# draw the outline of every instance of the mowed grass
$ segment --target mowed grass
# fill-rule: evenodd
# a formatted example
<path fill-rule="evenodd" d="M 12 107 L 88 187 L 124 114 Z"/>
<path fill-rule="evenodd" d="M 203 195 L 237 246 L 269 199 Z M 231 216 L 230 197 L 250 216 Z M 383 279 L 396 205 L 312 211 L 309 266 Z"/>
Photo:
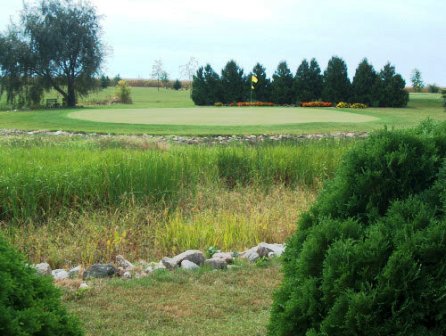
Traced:
<path fill-rule="evenodd" d="M 262 114 L 267 113 L 268 108 L 260 111 L 258 121 L 255 116 L 246 117 L 245 125 L 222 125 L 221 120 L 225 121 L 225 109 L 215 108 L 217 118 L 213 125 L 199 125 L 202 119 L 196 118 L 196 124 L 180 124 L 182 110 L 178 110 L 178 116 L 174 113 L 169 116 L 169 123 L 148 125 L 138 124 L 128 124 L 136 121 L 119 116 L 119 121 L 125 120 L 125 123 L 100 122 L 75 119 L 69 117 L 73 110 L 50 110 L 15 112 L 8 111 L 0 112 L 0 128 L 11 129 L 36 130 L 57 130 L 91 132 L 125 134 L 179 134 L 183 135 L 240 134 L 270 134 L 285 133 L 294 134 L 345 131 L 369 131 L 382 128 L 386 126 L 393 128 L 413 127 L 423 120 L 429 118 L 441 121 L 446 120 L 446 114 L 442 105 L 442 100 L 439 94 L 414 93 L 410 97 L 409 107 L 401 109 L 384 108 L 380 109 L 372 108 L 360 111 L 328 109 L 333 113 L 344 114 L 348 112 L 358 116 L 361 122 L 352 120 L 337 122 L 317 120 L 303 123 L 286 123 L 278 124 L 272 115 L 273 123 L 262 122 Z M 88 106 L 87 104 L 113 94 L 112 88 L 96 93 L 79 102 L 85 106 L 80 113 L 105 115 L 107 111 L 112 115 L 133 113 L 125 110 L 146 109 L 155 109 L 162 120 L 162 109 L 179 108 L 191 108 L 191 111 L 201 111 L 194 107 L 187 91 L 179 91 L 149 88 L 132 88 L 134 104 L 130 105 L 119 104 L 111 106 Z M 289 108 L 291 114 L 299 114 L 303 109 L 306 115 L 312 111 L 316 114 L 320 109 Z M 245 113 L 250 108 L 240 108 L 234 107 L 231 111 L 232 115 L 238 112 Z M 375 118 L 367 122 L 361 121 L 361 117 Z M 188 123 L 193 118 L 186 118 Z M 218 115 L 218 110 L 223 115 Z M 250 124 L 248 119 L 252 120 Z"/>
<path fill-rule="evenodd" d="M 176 272 L 172 273 L 162 272 L 141 280 L 99 282 L 94 285 L 93 289 L 78 295 L 67 293 L 65 300 L 71 313 L 75 313 L 83 323 L 87 335 L 107 336 L 116 335 L 140 336 L 144 335 L 159 336 L 204 336 L 213 335 L 224 336 L 265 335 L 273 293 L 281 281 L 282 276 L 277 261 L 266 267 L 244 265 L 241 269 L 224 271 Z"/>

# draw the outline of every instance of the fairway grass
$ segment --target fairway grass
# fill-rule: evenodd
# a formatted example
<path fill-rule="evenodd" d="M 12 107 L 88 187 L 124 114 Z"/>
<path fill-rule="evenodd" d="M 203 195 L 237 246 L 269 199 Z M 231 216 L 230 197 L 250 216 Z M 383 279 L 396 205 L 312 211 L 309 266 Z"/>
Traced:
<path fill-rule="evenodd" d="M 99 122 L 134 124 L 161 125 L 194 125 L 217 126 L 270 125 L 275 125 L 298 124 L 323 122 L 342 123 L 347 123 L 352 122 L 356 123 L 376 121 L 376 117 L 336 110 L 335 108 L 326 109 L 290 108 L 279 107 L 273 108 L 258 107 L 242 108 L 230 108 L 198 107 L 196 108 L 165 108 L 109 110 L 90 110 L 74 112 L 67 115 L 71 118 Z"/>
<path fill-rule="evenodd" d="M 100 106 L 94 104 L 112 96 L 113 88 L 102 91 L 96 92 L 80 101 L 81 108 L 76 110 L 62 109 L 27 111 L 0 111 L 0 129 L 39 130 L 105 133 L 116 134 L 198 135 L 287 134 L 298 134 L 360 131 L 372 131 L 386 126 L 394 129 L 413 127 L 428 118 L 440 121 L 446 121 L 446 114 L 442 105 L 441 94 L 411 93 L 408 108 L 371 108 L 364 110 L 341 109 L 285 108 L 244 108 L 194 107 L 188 91 L 160 90 L 149 88 L 132 88 L 132 96 L 134 103 L 130 105 L 119 104 Z M 5 105 L 0 103 L 0 109 L 8 109 Z M 73 119 L 78 117 L 85 118 L 90 120 Z M 324 117 L 324 113 L 329 114 L 329 118 Z M 54 94 L 47 98 L 56 98 Z"/>

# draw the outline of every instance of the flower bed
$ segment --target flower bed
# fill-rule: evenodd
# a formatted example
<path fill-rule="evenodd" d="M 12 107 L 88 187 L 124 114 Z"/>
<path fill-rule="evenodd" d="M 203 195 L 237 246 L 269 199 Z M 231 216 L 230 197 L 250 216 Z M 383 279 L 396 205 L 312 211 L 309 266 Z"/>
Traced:
<path fill-rule="evenodd" d="M 330 102 L 319 101 L 316 101 L 312 102 L 303 102 L 301 103 L 301 107 L 331 107 L 334 105 Z"/>

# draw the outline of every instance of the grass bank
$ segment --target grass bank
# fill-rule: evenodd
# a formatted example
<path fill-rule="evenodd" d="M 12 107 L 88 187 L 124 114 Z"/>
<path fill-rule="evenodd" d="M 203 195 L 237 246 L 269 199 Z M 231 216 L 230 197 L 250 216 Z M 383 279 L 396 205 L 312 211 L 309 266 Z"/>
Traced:
<path fill-rule="evenodd" d="M 294 230 L 297 216 L 310 205 L 322 181 L 332 176 L 343 154 L 355 141 L 330 140 L 258 145 L 235 145 L 223 147 L 187 146 L 168 146 L 147 142 L 143 139 L 132 140 L 111 138 L 102 140 L 42 137 L 11 137 L 0 140 L 0 189 L 1 225 L 8 238 L 34 261 L 48 260 L 52 265 L 58 266 L 111 260 L 116 254 L 123 254 L 134 260 L 138 258 L 148 259 L 176 253 L 189 248 L 205 248 L 213 246 L 228 250 L 240 250 L 262 241 L 281 242 Z"/>

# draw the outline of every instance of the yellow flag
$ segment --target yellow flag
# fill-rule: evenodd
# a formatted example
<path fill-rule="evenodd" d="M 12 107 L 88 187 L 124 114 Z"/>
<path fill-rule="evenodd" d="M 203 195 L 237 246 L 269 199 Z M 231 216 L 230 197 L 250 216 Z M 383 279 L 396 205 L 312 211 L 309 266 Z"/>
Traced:
<path fill-rule="evenodd" d="M 254 75 L 252 75 L 251 80 L 253 84 L 254 82 L 254 84 L 258 82 L 258 78 Z"/>

